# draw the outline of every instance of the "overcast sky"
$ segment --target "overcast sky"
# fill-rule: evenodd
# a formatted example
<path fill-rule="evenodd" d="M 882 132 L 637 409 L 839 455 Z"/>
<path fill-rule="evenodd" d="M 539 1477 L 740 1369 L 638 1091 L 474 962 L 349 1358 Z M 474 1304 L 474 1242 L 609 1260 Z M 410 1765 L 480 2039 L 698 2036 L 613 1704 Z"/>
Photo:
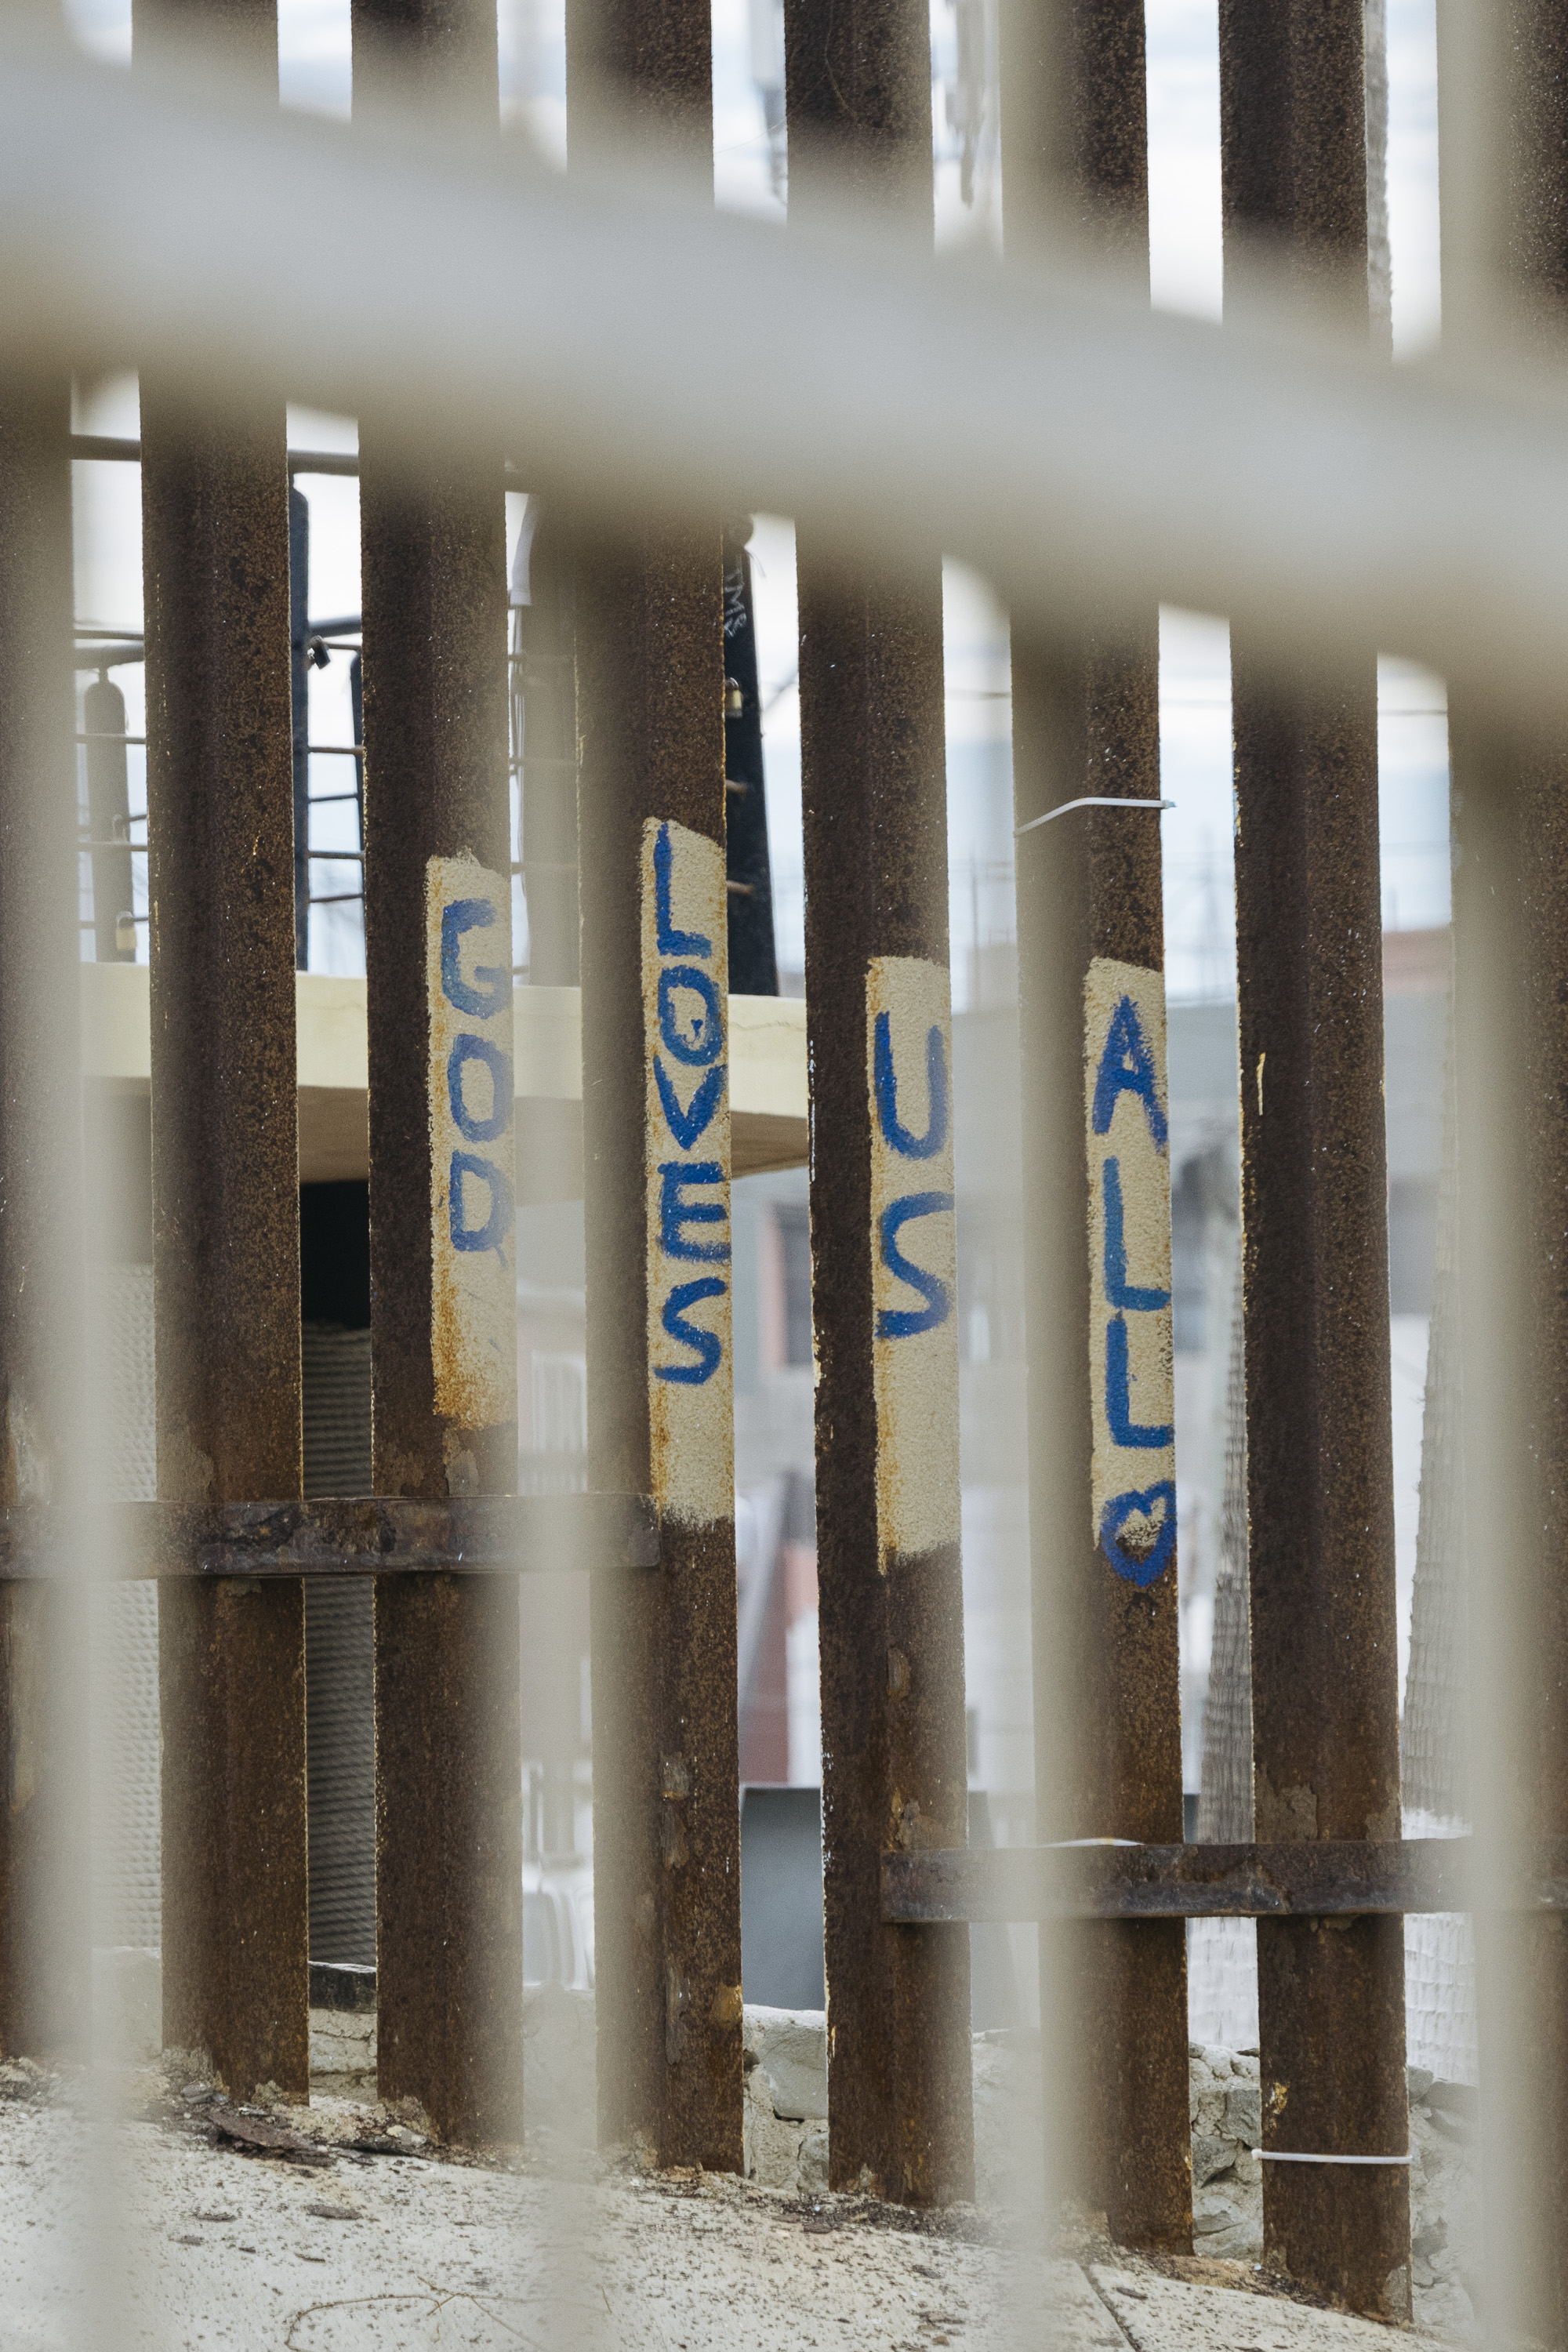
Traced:
<path fill-rule="evenodd" d="M 1173 997 L 1232 992 L 1234 982 L 1227 646 L 1222 621 L 1167 612 L 1162 630 L 1162 732 L 1164 791 L 1177 803 L 1163 818 L 1169 987 Z M 1011 936 L 1006 627 L 980 580 L 950 565 L 945 583 L 954 999 L 964 1003 L 981 973 L 975 950 Z M 1222 293 L 1216 0 L 1147 0 L 1152 286 L 1156 304 L 1217 319 Z M 1384 924 L 1408 928 L 1447 920 L 1448 903 L 1446 733 L 1440 683 L 1405 666 L 1384 664 L 1381 732 Z M 1431 343 L 1439 325 L 1433 0 L 1389 0 L 1389 194 L 1396 352 L 1407 357 Z M 786 522 L 760 517 L 752 546 L 767 719 L 768 781 L 781 962 L 802 961 L 798 709 L 795 693 L 794 540 Z M 720 203 L 778 217 L 761 102 L 752 81 L 748 0 L 714 0 L 715 186 Z M 78 467 L 79 615 L 107 625 L 140 626 L 139 489 L 132 467 Z M 503 105 L 554 152 L 564 152 L 562 0 L 500 0 Z M 350 99 L 348 0 L 279 0 L 283 97 L 289 103 L 346 113 Z M 321 618 L 358 609 L 357 488 L 354 483 L 317 477 L 302 483 L 311 502 L 311 612 Z M 956 150 L 939 85 L 935 94 L 939 240 L 946 247 L 997 234 L 994 153 L 983 151 L 973 208 L 961 204 Z M 79 37 L 107 57 L 129 56 L 130 0 L 70 0 Z M 345 658 L 312 679 L 311 741 L 351 740 Z M 312 963 L 351 969 L 362 956 L 353 919 L 318 913 Z M 84 422 L 98 430 L 135 432 L 134 384 L 103 387 Z M 353 446 L 353 424 L 294 411 L 290 429 L 295 446 Z M 947 0 L 933 0 L 933 68 L 940 81 L 953 73 L 953 15 Z M 352 810 L 319 811 L 312 844 L 352 845 Z M 345 790 L 353 779 L 347 760 L 315 760 L 312 792 Z M 141 675 L 121 670 L 133 733 L 142 731 Z M 349 273 L 349 254 L 330 242 L 307 266 Z M 316 888 L 350 887 L 352 868 L 319 867 Z M 734 331 L 744 331 L 743 304 L 735 304 Z"/>

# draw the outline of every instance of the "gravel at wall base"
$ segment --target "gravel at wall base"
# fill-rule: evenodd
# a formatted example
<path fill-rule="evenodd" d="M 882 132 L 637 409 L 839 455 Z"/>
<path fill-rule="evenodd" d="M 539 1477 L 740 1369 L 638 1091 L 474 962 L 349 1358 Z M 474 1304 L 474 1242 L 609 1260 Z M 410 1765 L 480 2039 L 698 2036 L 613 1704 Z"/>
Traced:
<path fill-rule="evenodd" d="M 1417 2326 L 1460 2341 L 1476 2341 L 1480 2248 L 1473 2088 L 1439 2083 L 1426 2071 L 1411 2067 L 1413 2286 Z M 745 2178 L 761 2188 L 794 2195 L 818 2196 L 827 2180 L 826 2042 L 824 2013 L 748 2007 L 743 2015 Z M 1194 2042 L 1190 2047 L 1194 2247 L 1199 2255 L 1251 2263 L 1261 2258 L 1262 2167 L 1252 2152 L 1261 2137 L 1258 2053 Z M 973 2048 L 977 2201 L 983 2209 L 1033 2215 L 1042 2198 L 1044 2132 L 1036 2034 L 1012 2030 L 975 2034 Z M 529 2129 L 565 2149 L 589 2150 L 595 2131 L 595 2052 L 593 1995 L 543 1985 L 524 1993 L 525 2074 Z M 155 2055 L 160 1989 L 157 1953 L 121 1948 L 95 1954 L 95 2037 L 102 2053 L 133 2065 Z M 375 2012 L 311 2010 L 311 2076 L 321 2088 L 352 2095 L 374 2089 Z"/>

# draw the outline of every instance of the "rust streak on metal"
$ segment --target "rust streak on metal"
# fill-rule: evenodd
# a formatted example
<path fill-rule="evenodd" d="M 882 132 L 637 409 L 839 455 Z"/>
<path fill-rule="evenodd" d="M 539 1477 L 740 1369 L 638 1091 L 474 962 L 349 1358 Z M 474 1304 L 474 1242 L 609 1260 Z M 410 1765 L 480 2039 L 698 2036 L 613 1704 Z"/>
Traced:
<path fill-rule="evenodd" d="M 443 940 L 462 965 L 452 984 L 470 1007 L 475 1052 L 509 1057 L 510 999 L 510 913 L 504 507 L 500 464 L 432 467 L 415 479 L 391 457 L 373 416 L 361 433 L 374 1466 L 377 1494 L 426 1498 L 510 1493 L 516 1486 L 514 1281 L 508 1166 L 467 1201 L 431 1040 L 456 1003 L 442 978 Z M 520 1605 L 514 1579 L 461 1580 L 445 1572 L 382 1578 L 375 1588 L 378 2079 L 384 2098 L 416 2097 L 443 2138 L 514 2142 L 522 2131 Z M 463 114 L 479 141 L 500 136 L 495 14 L 439 0 L 355 0 L 353 14 L 356 118 L 374 113 L 379 94 L 411 79 L 429 103 Z M 457 1282 L 442 1219 L 479 1227 L 493 1212 L 498 1243 L 459 1260 L 487 1292 Z M 468 898 L 490 913 L 431 939 L 472 869 Z M 500 1140 L 510 1159 L 510 1107 Z"/>
<path fill-rule="evenodd" d="M 194 1505 L 262 1493 L 298 1495 L 301 1475 L 287 441 L 282 407 L 216 425 L 186 408 L 174 382 L 142 377 L 142 476 L 146 623 L 153 1227 L 159 1487 L 164 1500 Z M 163 2036 L 166 2043 L 208 2053 L 216 2077 L 242 2097 L 264 2083 L 308 2097 L 303 1588 L 226 1580 L 167 1582 L 160 1592 L 160 1702 L 163 1726 Z M 241 6 L 136 10 L 138 57 L 223 35 L 247 68 L 276 88 L 276 16 L 266 0 Z"/>
<path fill-rule="evenodd" d="M 68 381 L 0 382 L 0 1506 L 37 1508 L 74 1488 L 82 1468 L 74 1413 L 80 1331 L 81 1213 L 76 1017 L 78 942 L 70 646 L 72 606 Z M 86 2021 L 88 1933 L 76 1872 L 86 1849 L 71 1759 L 80 1752 L 79 1612 L 70 1592 L 13 1584 L 0 1598 L 0 2053 L 86 2054 L 78 2039 Z"/>
<path fill-rule="evenodd" d="M 1262 1840 L 1381 1839 L 1398 1834 L 1400 1806 L 1389 1376 L 1375 666 L 1370 647 L 1359 680 L 1321 687 L 1305 663 L 1294 682 L 1266 675 L 1240 624 L 1232 632 L 1240 1065 L 1259 1081 L 1242 1087 L 1243 1255 L 1256 1822 Z M 1220 0 L 1221 101 L 1227 318 L 1247 313 L 1249 252 L 1266 242 L 1314 316 L 1361 342 L 1369 337 L 1362 0 Z M 1396 1918 L 1366 1916 L 1331 1932 L 1305 1917 L 1258 1925 L 1260 2024 L 1266 2149 L 1406 2147 L 1403 1934 Z M 1409 2316 L 1408 2179 L 1403 2172 L 1269 2164 L 1264 2180 L 1265 2259 L 1339 2305 L 1396 2321 Z"/>
<path fill-rule="evenodd" d="M 1141 626 L 1114 632 L 1089 614 L 1074 642 L 1013 641 L 1015 815 L 1020 828 L 1017 880 L 1037 1814 L 1044 1834 L 1168 1841 L 1182 1835 L 1177 1559 L 1173 1530 L 1145 1529 L 1164 1560 L 1152 1580 L 1099 1529 L 1115 1491 L 1163 1489 L 1165 1519 L 1175 1516 L 1171 1447 L 1138 1453 L 1094 1433 L 1113 1325 L 1129 1339 L 1157 1396 L 1134 1418 L 1157 1424 L 1170 1420 L 1169 1181 L 1168 1150 L 1140 1128 L 1137 1163 L 1119 1150 L 1128 1238 L 1166 1304 L 1111 1316 L 1099 1241 L 1100 1156 L 1086 1131 L 1085 1057 L 1112 1049 L 1089 1000 L 1130 988 L 1163 1076 L 1163 956 L 1160 827 L 1141 812 L 1074 801 L 1160 801 L 1157 616 L 1151 609 Z M 1058 2036 L 1047 2067 L 1069 2101 L 1068 2177 L 1122 2243 L 1189 2252 L 1192 2231 L 1185 1947 L 1178 1921 L 1079 1925 L 1041 1939 L 1042 1997 Z M 1142 0 L 1057 0 L 1044 9 L 1005 8 L 1003 134 L 1010 257 L 1074 244 L 1088 268 L 1147 289 L 1148 186 Z"/>
<path fill-rule="evenodd" d="M 957 1535 L 956 1457 L 931 1459 L 900 1418 L 935 1411 L 930 1431 L 956 1429 L 956 1354 L 942 1324 L 879 1345 L 874 1225 L 897 1213 L 889 1153 L 873 1139 L 873 1021 L 879 1014 L 910 1066 L 905 1107 L 933 1155 L 900 1189 L 940 1204 L 902 1231 L 953 1313 L 936 1260 L 952 1247 L 950 1135 L 940 1141 L 924 1039 L 946 1036 L 948 931 L 941 572 L 937 554 L 900 575 L 833 566 L 804 520 L 797 533 L 812 1150 L 811 1182 L 831 2183 L 921 2206 L 973 2196 L 968 1937 L 950 1928 L 890 1926 L 879 1917 L 879 1869 L 885 1852 L 961 1843 L 967 1833 L 962 1588 Z M 921 247 L 932 236 L 929 26 L 916 0 L 809 0 L 785 16 L 791 217 L 820 216 L 847 179 Z M 931 1350 L 908 1394 L 889 1346 Z M 891 1311 L 914 1303 L 906 1286 Z"/>

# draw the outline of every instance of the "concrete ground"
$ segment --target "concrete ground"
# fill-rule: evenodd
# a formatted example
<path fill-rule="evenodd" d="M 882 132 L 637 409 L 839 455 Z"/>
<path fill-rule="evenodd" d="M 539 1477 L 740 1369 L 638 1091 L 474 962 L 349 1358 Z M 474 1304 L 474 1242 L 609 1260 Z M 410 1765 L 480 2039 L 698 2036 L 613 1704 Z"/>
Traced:
<path fill-rule="evenodd" d="M 1078 2352 L 1385 2352 L 1390 2331 L 1268 2293 L 1247 2263 L 1199 2260 L 1154 2265 L 1084 2239 L 1056 2261 L 1010 2244 L 1005 2226 L 973 2208 L 917 2218 L 858 2199 L 791 2195 L 718 2176 L 637 2177 L 542 2133 L 517 2168 L 442 2157 L 405 2120 L 353 2098 L 320 2096 L 310 2110 L 237 2111 L 151 2073 L 120 2075 L 116 2109 L 101 2104 L 110 2070 L 71 2080 L 0 2065 L 0 2352 L 61 2352 L 85 2343 L 125 2351 L 424 2352 L 426 2347 L 529 2347 L 529 2352 L 801 2352 L 801 2347 L 1034 2347 L 1049 2340 Z"/>

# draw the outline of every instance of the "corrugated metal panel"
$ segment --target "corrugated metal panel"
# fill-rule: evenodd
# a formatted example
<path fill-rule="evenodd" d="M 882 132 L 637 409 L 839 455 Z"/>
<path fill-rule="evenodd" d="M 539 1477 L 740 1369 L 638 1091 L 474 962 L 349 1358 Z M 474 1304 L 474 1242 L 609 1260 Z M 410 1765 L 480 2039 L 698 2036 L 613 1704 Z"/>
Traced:
<path fill-rule="evenodd" d="M 306 1586 L 307 1716 L 310 1953 L 313 1959 L 375 1964 L 374 1661 L 374 1587 L 370 1580 L 313 1580 Z M 302 1327 L 305 1491 L 310 1496 L 367 1494 L 372 1491 L 370 1331 L 308 1322 Z"/>

